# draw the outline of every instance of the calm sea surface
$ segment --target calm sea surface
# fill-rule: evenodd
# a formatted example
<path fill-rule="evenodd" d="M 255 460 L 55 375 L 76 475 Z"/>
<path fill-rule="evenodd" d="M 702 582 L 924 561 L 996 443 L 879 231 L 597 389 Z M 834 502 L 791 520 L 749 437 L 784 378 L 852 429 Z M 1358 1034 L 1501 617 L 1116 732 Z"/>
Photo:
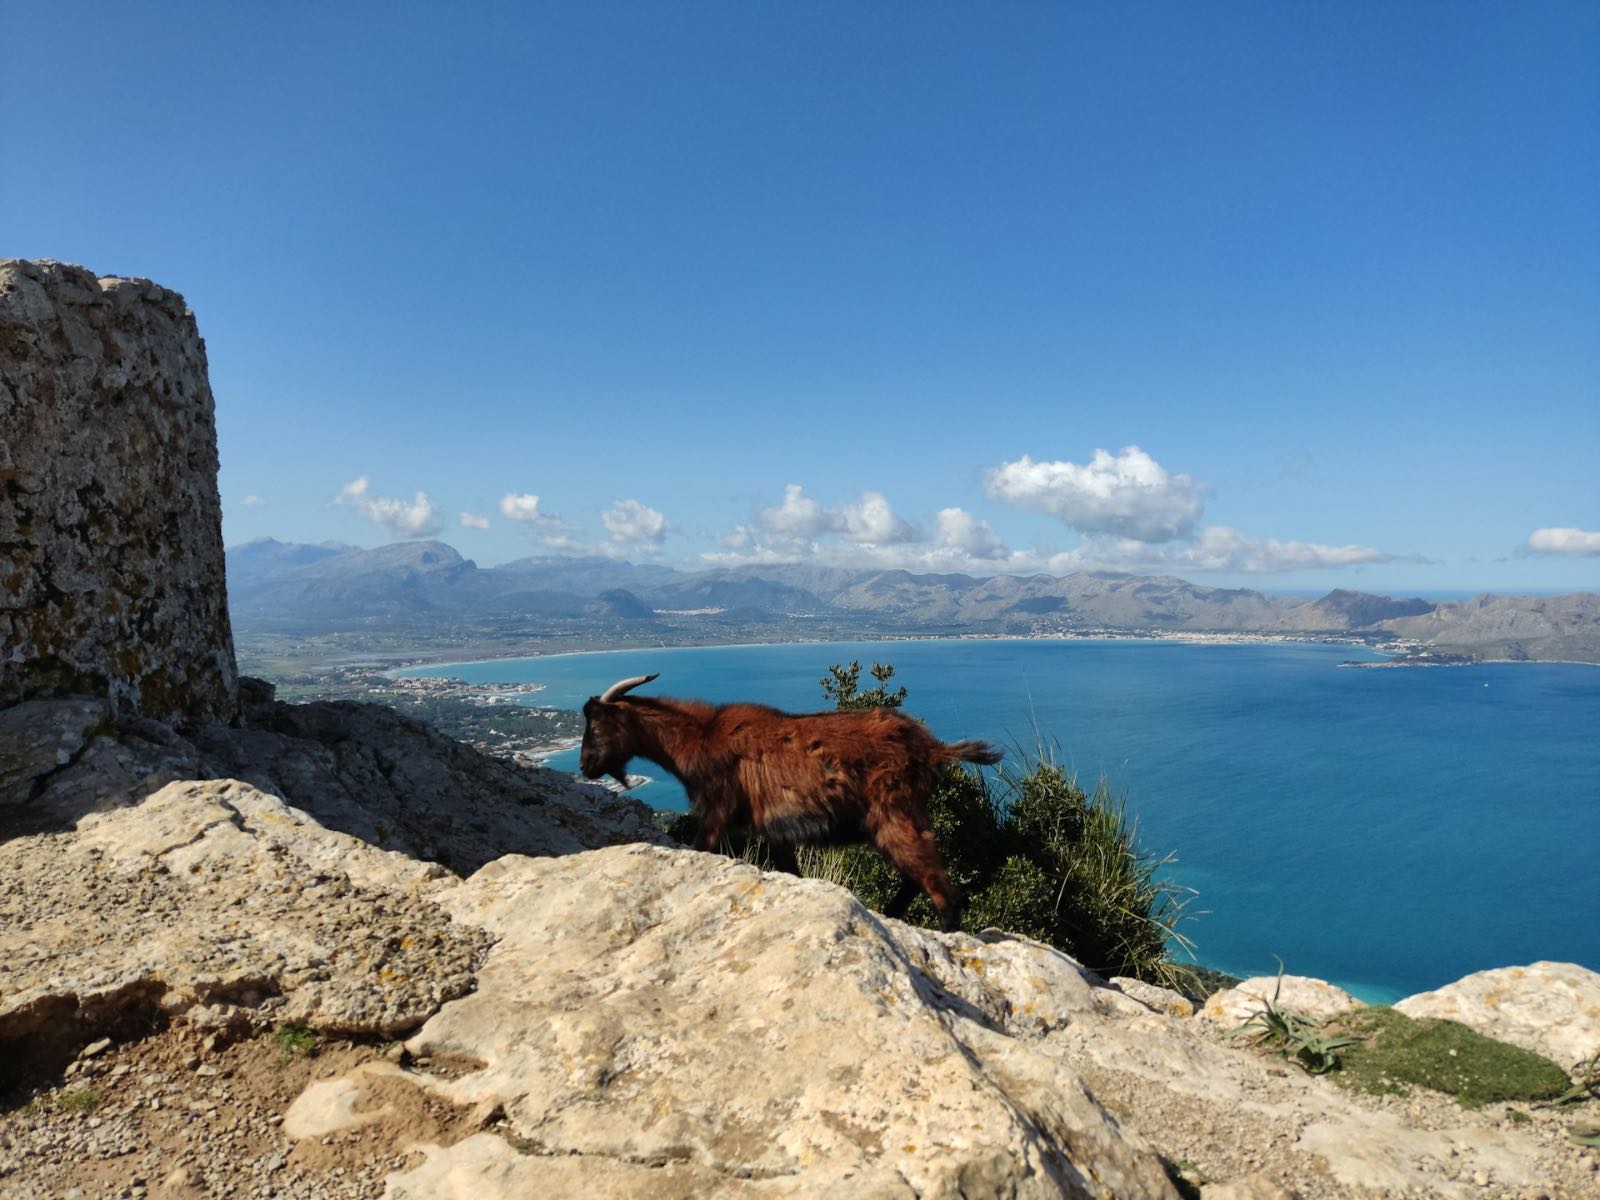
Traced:
<path fill-rule="evenodd" d="M 649 692 L 719 701 L 754 700 L 801 712 L 825 706 L 818 681 L 833 661 L 892 661 L 914 712 L 946 740 L 975 737 L 1030 751 L 1042 740 L 1090 786 L 1103 774 L 1137 815 L 1145 848 L 1178 855 L 1170 878 L 1199 892 L 1187 930 L 1202 962 L 1238 975 L 1271 974 L 1280 955 L 1289 972 L 1331 979 L 1372 1002 L 1442 985 L 1474 970 L 1544 959 L 1600 965 L 1600 668 L 1564 665 L 1499 664 L 1447 669 L 1339 670 L 1340 661 L 1370 655 L 1348 647 L 1291 644 L 1189 645 L 1168 642 L 1016 640 L 818 644 L 649 650 L 498 661 L 409 671 L 486 682 L 541 682 L 533 703 L 573 708 L 620 677 L 660 671 Z M 634 793 L 658 807 L 685 808 L 682 790 L 665 778 Z M 576 751 L 552 759 L 553 766 L 576 770 Z"/>

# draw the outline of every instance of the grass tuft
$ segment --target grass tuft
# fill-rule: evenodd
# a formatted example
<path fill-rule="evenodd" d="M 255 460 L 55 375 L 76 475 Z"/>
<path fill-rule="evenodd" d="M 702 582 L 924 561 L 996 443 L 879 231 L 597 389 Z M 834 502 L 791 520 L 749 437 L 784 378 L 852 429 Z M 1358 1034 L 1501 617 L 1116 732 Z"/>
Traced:
<path fill-rule="evenodd" d="M 1577 1063 L 1571 1074 L 1572 1086 L 1551 1101 L 1552 1105 L 1565 1105 L 1582 1103 L 1591 1100 L 1600 1099 L 1600 1052 Z"/>
<path fill-rule="evenodd" d="M 32 1097 L 24 1106 L 24 1111 L 57 1111 L 84 1114 L 93 1113 L 105 1099 L 105 1093 L 101 1088 L 90 1086 L 81 1086 L 73 1089 L 52 1094 L 45 1094 Z"/>
<path fill-rule="evenodd" d="M 1254 1013 L 1241 1025 L 1229 1032 L 1235 1036 L 1250 1036 L 1258 1044 L 1275 1050 L 1311 1074 L 1326 1074 L 1342 1066 L 1340 1051 L 1357 1043 L 1359 1039 L 1352 1036 L 1324 1037 L 1317 1023 L 1306 1017 L 1283 1008 L 1278 1003 L 1283 975 L 1283 965 L 1280 959 L 1278 977 L 1272 997 L 1265 1001 L 1262 1009 Z"/>
<path fill-rule="evenodd" d="M 319 1038 L 317 1034 L 305 1024 L 284 1024 L 277 1027 L 272 1036 L 273 1043 L 279 1048 L 282 1061 L 286 1063 L 296 1058 L 312 1058 L 318 1053 Z"/>

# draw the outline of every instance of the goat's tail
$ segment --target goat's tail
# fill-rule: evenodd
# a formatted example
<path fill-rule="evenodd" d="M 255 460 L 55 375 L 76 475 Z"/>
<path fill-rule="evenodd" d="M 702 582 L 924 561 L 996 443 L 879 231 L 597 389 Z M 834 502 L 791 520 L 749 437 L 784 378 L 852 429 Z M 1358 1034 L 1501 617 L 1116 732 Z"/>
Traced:
<path fill-rule="evenodd" d="M 965 740 L 955 743 L 942 745 L 939 754 L 941 760 L 949 762 L 962 761 L 985 765 L 996 765 L 1004 758 L 1003 753 L 995 750 L 986 743 L 974 740 Z"/>

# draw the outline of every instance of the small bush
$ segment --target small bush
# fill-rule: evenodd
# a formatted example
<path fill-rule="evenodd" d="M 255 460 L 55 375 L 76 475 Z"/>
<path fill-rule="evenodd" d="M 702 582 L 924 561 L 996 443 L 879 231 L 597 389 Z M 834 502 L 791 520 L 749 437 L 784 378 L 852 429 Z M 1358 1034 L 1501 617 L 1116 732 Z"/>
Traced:
<path fill-rule="evenodd" d="M 285 1024 L 277 1027 L 272 1036 L 274 1044 L 278 1047 L 282 1061 L 286 1063 L 296 1058 L 308 1058 L 316 1056 L 319 1040 L 317 1034 L 307 1026 L 302 1024 Z"/>
<path fill-rule="evenodd" d="M 1567 1074 L 1556 1064 L 1532 1052 L 1492 1039 L 1456 1022 L 1443 1019 L 1413 1019 L 1387 1006 L 1372 1006 L 1341 1015 L 1331 1026 L 1336 1032 L 1360 1039 L 1343 1051 L 1343 1068 L 1334 1078 L 1353 1088 L 1381 1094 L 1403 1091 L 1408 1085 L 1426 1087 L 1455 1097 L 1463 1107 L 1474 1108 L 1494 1102 L 1552 1100 L 1570 1088 Z"/>
<path fill-rule="evenodd" d="M 104 1091 L 98 1087 L 87 1086 L 60 1093 L 54 1099 L 52 1106 L 62 1111 L 86 1114 L 92 1112 L 100 1106 L 104 1099 Z"/>

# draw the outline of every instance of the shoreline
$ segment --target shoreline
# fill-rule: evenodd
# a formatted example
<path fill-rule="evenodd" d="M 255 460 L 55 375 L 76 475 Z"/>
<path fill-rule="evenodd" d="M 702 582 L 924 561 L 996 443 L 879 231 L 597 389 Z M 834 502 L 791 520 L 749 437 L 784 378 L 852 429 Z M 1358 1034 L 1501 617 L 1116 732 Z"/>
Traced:
<path fill-rule="evenodd" d="M 810 639 L 728 643 L 714 642 L 652 647 L 615 647 L 587 650 L 565 650 L 542 654 L 520 654 L 417 663 L 381 669 L 378 673 L 389 678 L 401 678 L 405 672 L 441 670 L 452 667 L 481 665 L 487 663 L 531 662 L 572 656 L 716 649 L 745 649 L 813 645 L 869 645 L 914 642 L 1128 642 L 1218 646 L 1288 644 L 1365 646 L 1376 654 L 1402 653 L 1375 649 L 1359 639 L 1329 636 L 1301 636 L 1264 633 L 1215 633 L 1187 632 L 1168 634 L 1159 633 L 1040 635 L 998 634 L 941 635 L 937 634 L 854 639 Z M 1536 662 L 1545 660 L 1482 660 Z"/>

